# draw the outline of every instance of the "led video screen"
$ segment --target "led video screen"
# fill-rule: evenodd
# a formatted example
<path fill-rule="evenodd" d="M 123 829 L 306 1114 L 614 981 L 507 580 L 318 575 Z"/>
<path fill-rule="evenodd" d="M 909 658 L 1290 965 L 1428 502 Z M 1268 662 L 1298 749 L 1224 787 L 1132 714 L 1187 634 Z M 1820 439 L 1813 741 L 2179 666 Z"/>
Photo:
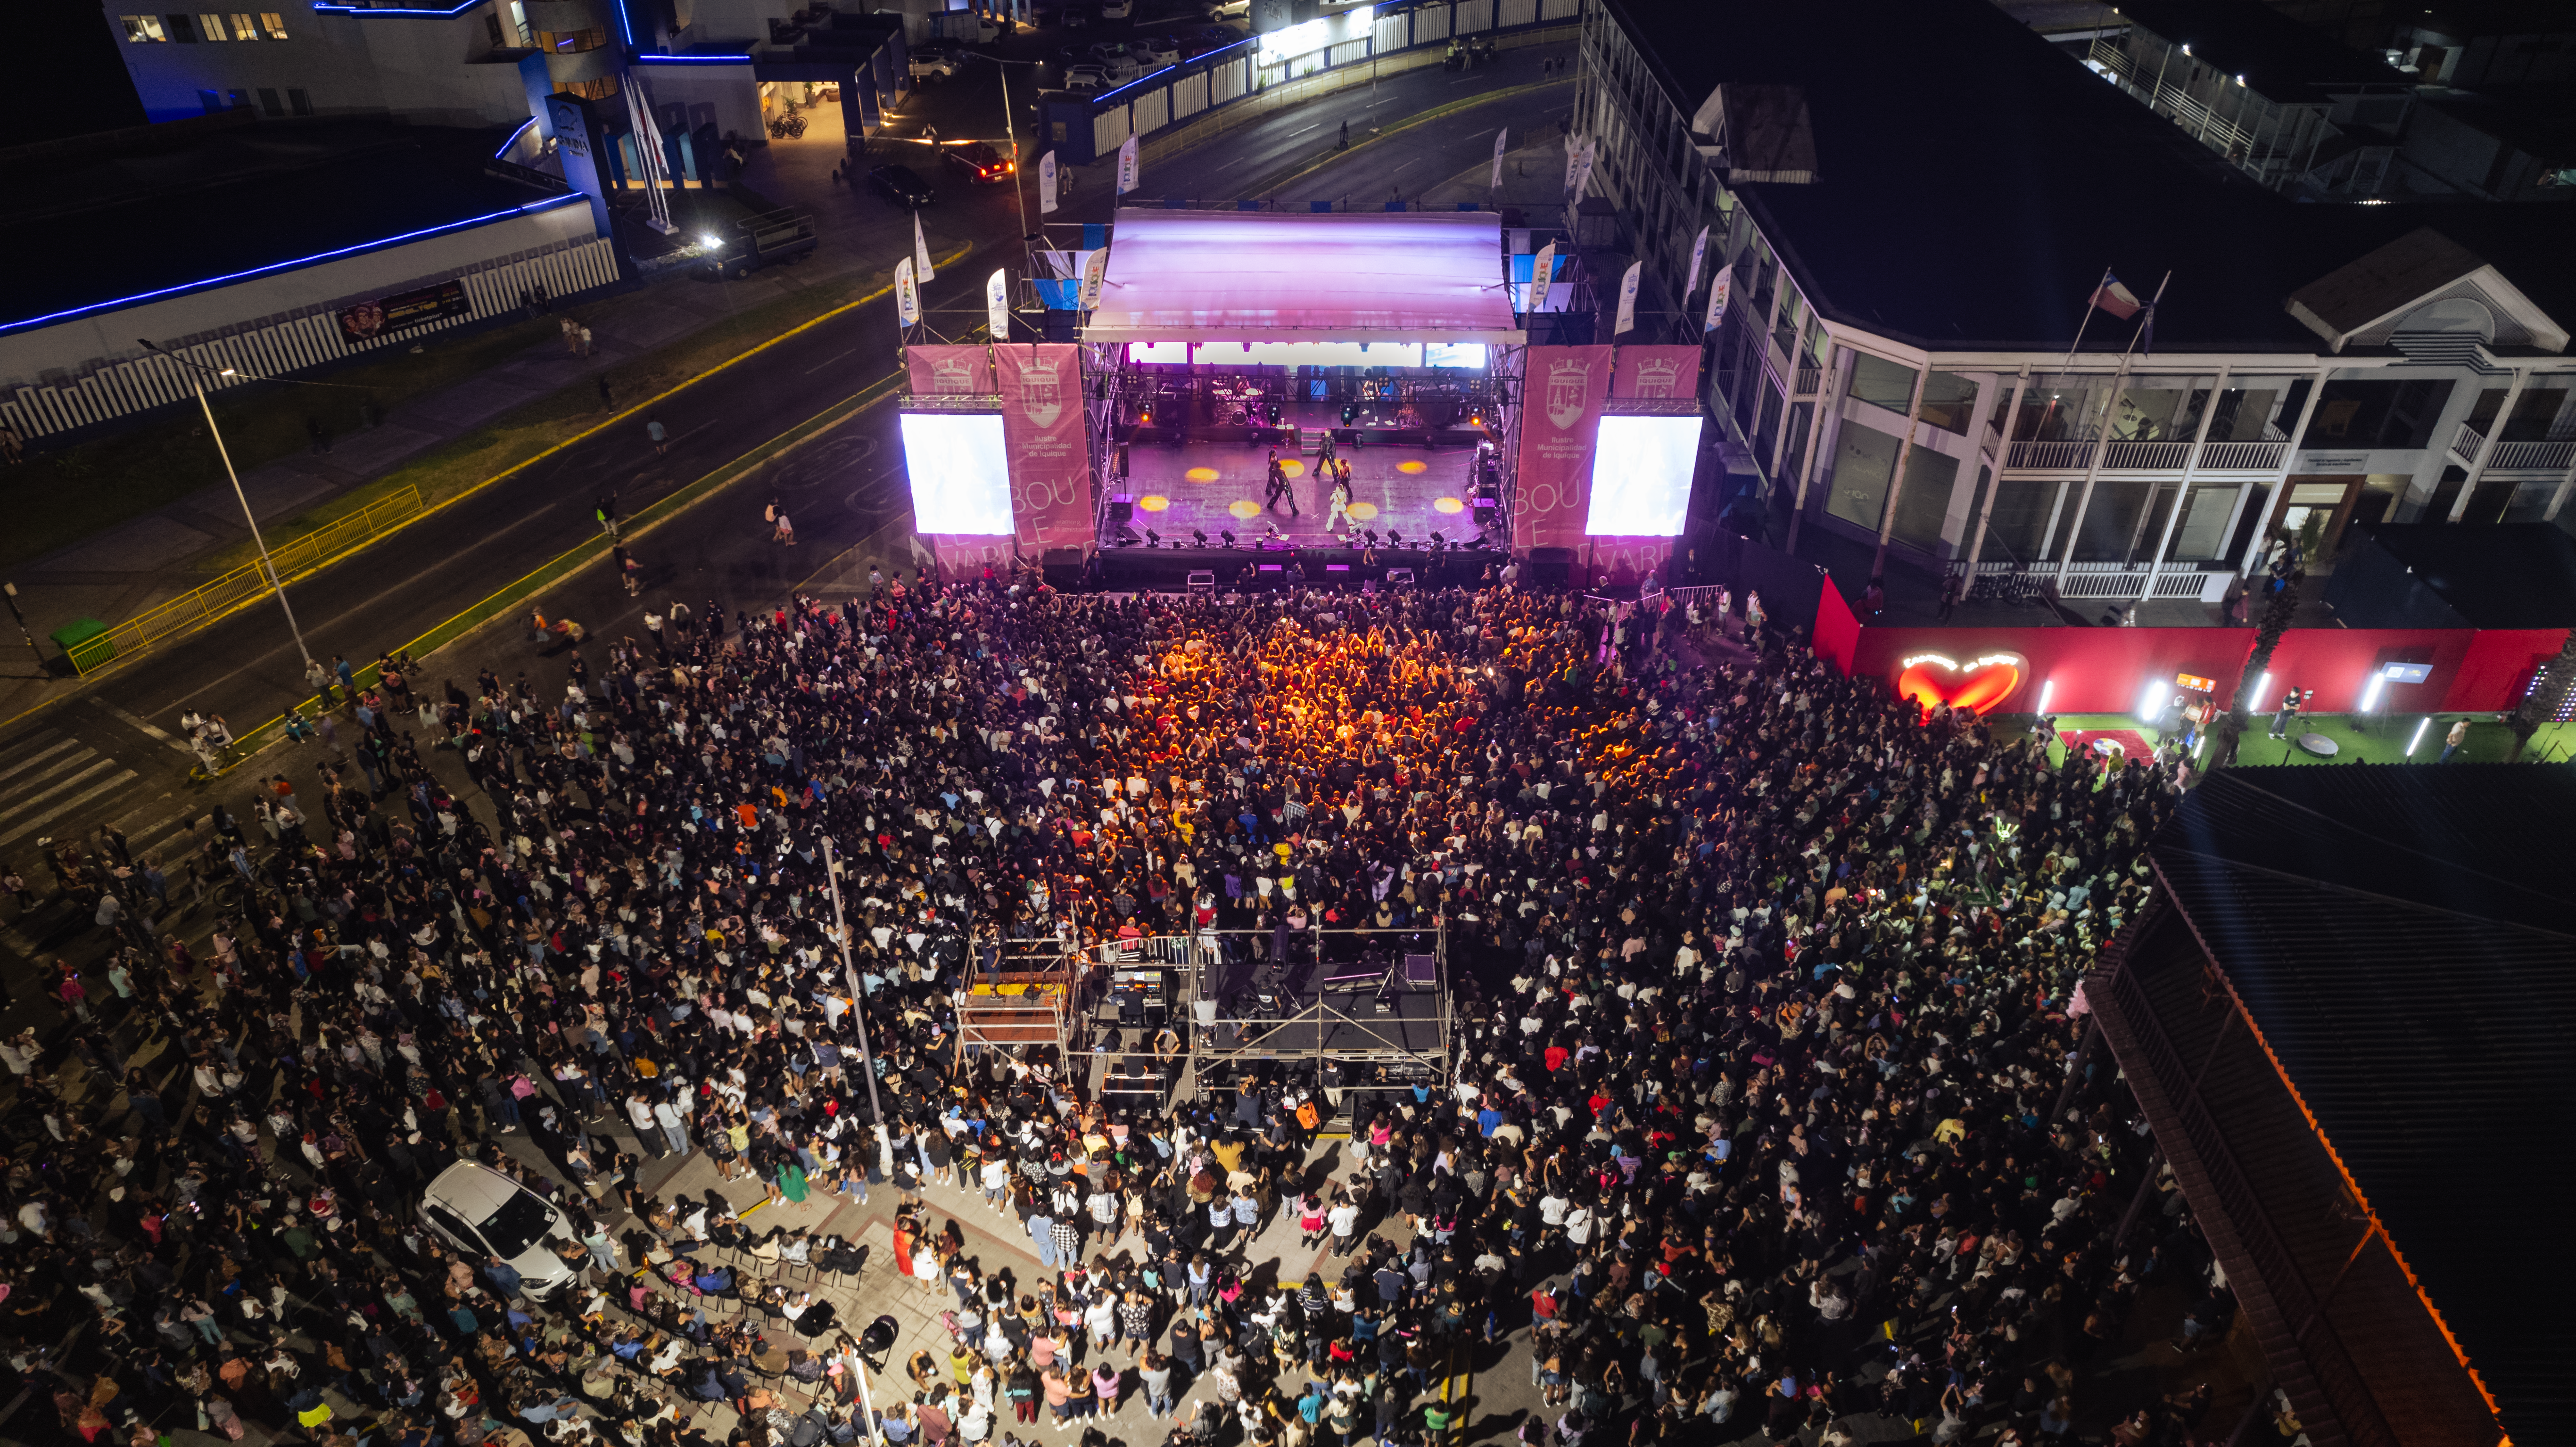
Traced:
<path fill-rule="evenodd" d="M 1600 419 L 1585 532 L 1594 536 L 1677 536 L 1683 532 L 1703 419 L 1695 416 L 1605 416 Z"/>
<path fill-rule="evenodd" d="M 899 415 L 917 533 L 927 534 L 1007 535 L 1014 531 L 1002 416 L 994 414 L 905 413 Z"/>

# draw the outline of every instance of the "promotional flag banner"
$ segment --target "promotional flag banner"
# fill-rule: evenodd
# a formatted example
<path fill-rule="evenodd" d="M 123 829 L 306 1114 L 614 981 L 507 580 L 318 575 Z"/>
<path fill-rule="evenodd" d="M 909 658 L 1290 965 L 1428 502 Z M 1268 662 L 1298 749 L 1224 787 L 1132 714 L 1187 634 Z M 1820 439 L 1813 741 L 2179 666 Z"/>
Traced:
<path fill-rule="evenodd" d="M 1040 207 L 1042 215 L 1054 213 L 1058 208 L 1058 175 L 1056 155 L 1053 151 L 1047 151 L 1039 160 Z"/>
<path fill-rule="evenodd" d="M 989 350 L 984 344 L 916 344 L 903 348 L 910 393 L 915 396 L 945 396 L 991 394 L 997 390 Z"/>
<path fill-rule="evenodd" d="M 921 312 L 913 259 L 907 258 L 898 263 L 895 274 L 895 283 L 900 325 L 907 328 L 920 324 Z"/>
<path fill-rule="evenodd" d="M 1085 259 L 1080 300 L 1082 310 L 1089 311 L 1098 307 L 1103 287 L 1108 247 L 1101 247 L 1088 253 Z"/>
<path fill-rule="evenodd" d="M 1555 253 L 1555 246 L 1552 241 L 1538 253 L 1533 263 L 1531 287 L 1528 303 L 1523 310 L 1527 313 L 1534 313 L 1544 309 L 1552 282 Z"/>
<path fill-rule="evenodd" d="M 914 212 L 915 225 L 915 278 L 917 284 L 925 285 L 932 281 L 935 275 L 920 217 L 918 211 Z"/>
<path fill-rule="evenodd" d="M 1688 277 L 1683 295 L 1684 304 L 1689 296 L 1696 291 L 1701 275 L 1706 254 L 1710 228 L 1703 225 L 1694 242 Z"/>
<path fill-rule="evenodd" d="M 1570 191 L 1573 199 L 1578 201 L 1582 199 L 1593 171 L 1595 159 L 1595 148 L 1591 142 L 1587 142 L 1578 158 Z"/>
<path fill-rule="evenodd" d="M 1590 478 L 1602 407 L 1609 394 L 1613 368 L 1610 345 L 1532 346 L 1526 351 L 1525 402 L 1518 445 L 1518 505 L 1511 517 L 1514 550 L 1538 546 L 1581 546 L 1588 518 Z"/>
<path fill-rule="evenodd" d="M 1720 265 L 1714 277 L 1703 331 L 1715 330 L 1722 324 L 1730 298 L 1732 272 L 1731 267 Z"/>
<path fill-rule="evenodd" d="M 1502 184 L 1503 162 L 1507 149 L 1508 127 L 1497 131 L 1493 152 L 1490 188 L 1498 191 Z"/>
<path fill-rule="evenodd" d="M 1613 337 L 1632 331 L 1634 326 L 1636 302 L 1641 282 L 1642 262 L 1633 262 L 1624 274 L 1620 287 Z"/>
<path fill-rule="evenodd" d="M 1139 147 L 1138 138 L 1131 134 L 1122 144 L 1119 151 L 1117 193 L 1123 195 L 1134 191 L 1141 185 Z"/>
<path fill-rule="evenodd" d="M 1021 546 L 1030 549 L 1084 545 L 1092 541 L 1092 483 L 1080 395 L 1078 346 L 1070 342 L 996 347 L 991 352 L 998 371 L 1006 453 L 1012 489 L 1014 526 Z"/>
<path fill-rule="evenodd" d="M 1005 269 L 996 269 L 988 279 L 986 286 L 989 337 L 995 344 L 1009 341 L 1008 281 Z"/>
<path fill-rule="evenodd" d="M 1563 185 L 1568 192 L 1573 192 L 1576 187 L 1586 149 L 1584 143 L 1569 138 L 1567 148 L 1566 170 Z"/>

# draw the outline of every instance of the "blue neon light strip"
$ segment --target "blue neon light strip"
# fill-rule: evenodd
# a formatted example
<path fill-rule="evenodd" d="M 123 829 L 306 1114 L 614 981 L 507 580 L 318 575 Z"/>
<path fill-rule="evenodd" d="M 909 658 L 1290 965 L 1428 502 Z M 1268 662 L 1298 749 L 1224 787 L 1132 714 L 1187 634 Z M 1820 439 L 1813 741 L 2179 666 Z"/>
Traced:
<path fill-rule="evenodd" d="M 754 57 L 747 54 L 737 55 L 684 56 L 658 55 L 638 55 L 633 58 L 636 64 L 741 64 L 750 63 Z"/>
<path fill-rule="evenodd" d="M 265 266 L 11 322 L 0 323 L 0 332 L 57 322 L 74 317 L 122 308 L 127 306 L 388 247 L 403 242 L 465 229 L 504 218 L 589 200 L 587 194 L 577 192 L 536 203 Z"/>
<path fill-rule="evenodd" d="M 326 3 L 322 0 L 316 0 L 312 7 L 315 12 L 367 16 L 452 17 L 482 4 L 484 0 L 468 0 L 449 8 L 379 7 Z"/>
<path fill-rule="evenodd" d="M 627 0 L 617 0 L 616 8 L 621 30 L 626 46 L 631 50 L 634 44 L 631 22 L 628 12 Z"/>
<path fill-rule="evenodd" d="M 494 159 L 498 160 L 507 155 L 527 129 L 535 124 L 535 118 L 532 117 L 514 131 L 502 147 L 494 153 Z"/>
<path fill-rule="evenodd" d="M 1136 88 L 1187 66 L 1219 57 L 1231 51 L 1256 42 L 1257 36 L 1243 40 L 1161 68 L 1094 98 L 1097 101 L 1106 101 L 1128 89 Z"/>

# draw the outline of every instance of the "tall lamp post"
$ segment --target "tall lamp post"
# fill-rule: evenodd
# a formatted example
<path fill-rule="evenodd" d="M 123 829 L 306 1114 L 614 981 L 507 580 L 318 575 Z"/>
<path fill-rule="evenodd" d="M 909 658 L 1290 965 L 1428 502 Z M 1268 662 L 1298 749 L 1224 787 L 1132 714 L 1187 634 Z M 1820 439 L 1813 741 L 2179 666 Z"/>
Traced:
<path fill-rule="evenodd" d="M 279 575 L 271 559 L 203 389 L 199 373 L 207 373 L 228 378 L 242 375 L 234 368 L 213 368 L 172 352 L 147 339 L 137 339 L 143 347 L 184 367 L 243 513 L 260 560 L 262 570 L 279 603 L 308 672 L 315 663 L 293 613 Z"/>
<path fill-rule="evenodd" d="M 1015 115 L 1011 107 L 1008 89 L 1008 67 L 1015 65 L 1041 67 L 1047 62 L 1035 60 L 1008 60 L 979 52 L 968 52 L 977 58 L 994 64 L 1000 68 L 1003 106 L 1005 110 L 1006 133 L 1010 146 L 1013 188 L 1024 238 L 1029 234 L 1023 180 L 1019 167 L 1020 154 L 1017 147 Z"/>

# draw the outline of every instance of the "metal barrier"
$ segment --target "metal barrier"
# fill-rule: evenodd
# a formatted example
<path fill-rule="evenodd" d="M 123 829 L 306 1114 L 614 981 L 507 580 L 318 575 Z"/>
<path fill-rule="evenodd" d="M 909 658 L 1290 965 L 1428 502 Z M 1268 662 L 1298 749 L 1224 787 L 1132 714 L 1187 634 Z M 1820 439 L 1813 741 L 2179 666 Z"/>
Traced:
<path fill-rule="evenodd" d="M 68 657 L 77 675 L 88 678 L 147 652 L 157 642 L 201 628 L 246 602 L 266 595 L 274 589 L 256 560 L 70 647 Z M 270 558 L 280 577 L 290 576 L 352 545 L 375 536 L 423 509 L 425 502 L 417 486 L 407 486 L 391 496 L 270 549 Z"/>

